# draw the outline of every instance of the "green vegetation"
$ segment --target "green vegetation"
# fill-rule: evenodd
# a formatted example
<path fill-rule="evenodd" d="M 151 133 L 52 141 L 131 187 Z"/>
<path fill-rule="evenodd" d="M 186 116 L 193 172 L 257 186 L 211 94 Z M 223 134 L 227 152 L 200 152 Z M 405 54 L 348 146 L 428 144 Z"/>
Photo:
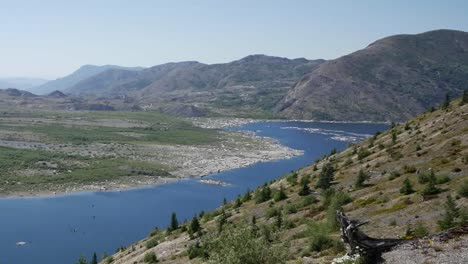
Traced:
<path fill-rule="evenodd" d="M 326 163 L 323 167 L 319 175 L 319 179 L 316 186 L 318 188 L 324 189 L 325 190 L 331 187 L 331 184 L 334 179 L 334 176 L 335 170 L 332 164 L 330 163 Z"/>
<path fill-rule="evenodd" d="M 171 221 L 168 229 L 169 233 L 170 231 L 174 231 L 178 229 L 179 227 L 179 225 L 177 217 L 175 212 L 174 211 L 171 215 Z"/>
<path fill-rule="evenodd" d="M 364 182 L 370 178 L 370 176 L 361 169 L 359 172 L 357 179 L 355 184 L 356 188 L 360 188 L 365 187 L 365 186 Z"/>
<path fill-rule="evenodd" d="M 468 197 L 468 180 L 465 180 L 458 190 L 458 194 L 463 197 Z"/>
<path fill-rule="evenodd" d="M 449 195 L 444 205 L 445 211 L 444 211 L 442 220 L 438 221 L 438 224 L 441 230 L 445 230 L 454 227 L 458 226 L 462 226 L 466 224 L 468 224 L 468 212 L 466 208 L 459 208 L 456 203 L 454 199 Z"/>
<path fill-rule="evenodd" d="M 151 251 L 151 252 L 146 253 L 143 260 L 145 263 L 154 264 L 152 263 L 157 263 L 158 261 L 157 257 L 155 253 Z"/>
<path fill-rule="evenodd" d="M 401 187 L 400 192 L 401 194 L 408 195 L 414 193 L 414 190 L 411 182 L 407 177 L 403 182 L 403 186 Z"/>
<path fill-rule="evenodd" d="M 251 226 L 244 225 L 236 226 L 229 225 L 227 228 L 217 235 L 212 235 L 206 238 L 204 242 L 204 248 L 207 250 L 203 253 L 209 256 L 207 258 L 208 263 L 244 264 L 267 263 L 286 263 L 286 255 L 285 248 L 275 245 L 271 245 L 266 238 L 254 230 Z"/>

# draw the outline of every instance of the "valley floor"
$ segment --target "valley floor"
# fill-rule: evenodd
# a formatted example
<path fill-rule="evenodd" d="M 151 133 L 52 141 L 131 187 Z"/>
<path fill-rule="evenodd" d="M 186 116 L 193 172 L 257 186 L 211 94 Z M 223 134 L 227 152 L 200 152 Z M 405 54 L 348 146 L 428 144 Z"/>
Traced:
<path fill-rule="evenodd" d="M 302 152 L 288 148 L 271 139 L 258 137 L 250 133 L 243 132 L 225 131 L 218 129 L 227 126 L 219 124 L 239 125 L 253 120 L 225 119 L 216 119 L 217 126 L 213 126 L 213 121 L 206 119 L 195 122 L 168 118 L 155 113 L 137 112 L 121 113 L 109 112 L 35 113 L 18 113 L 4 112 L 0 119 L 0 157 L 10 160 L 0 164 L 4 172 L 0 182 L 0 197 L 50 195 L 74 192 L 113 190 L 119 190 L 165 183 L 188 177 L 199 177 L 223 171 L 247 166 L 257 162 L 283 159 L 302 154 Z"/>

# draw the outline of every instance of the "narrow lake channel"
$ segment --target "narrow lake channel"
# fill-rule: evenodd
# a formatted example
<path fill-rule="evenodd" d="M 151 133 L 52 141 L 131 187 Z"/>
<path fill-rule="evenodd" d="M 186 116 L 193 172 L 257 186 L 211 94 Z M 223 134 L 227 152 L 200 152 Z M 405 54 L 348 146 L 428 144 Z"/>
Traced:
<path fill-rule="evenodd" d="M 112 255 L 119 246 L 127 246 L 145 237 L 156 226 L 165 228 L 169 223 L 171 213 L 176 211 L 179 221 L 190 218 L 202 211 L 207 211 L 218 207 L 224 199 L 232 200 L 238 195 L 299 168 L 312 164 L 315 159 L 330 152 L 334 148 L 341 151 L 350 143 L 362 140 L 378 131 L 385 131 L 389 125 L 381 124 L 357 123 L 288 122 L 256 122 L 229 129 L 230 130 L 246 130 L 254 132 L 260 136 L 270 137 L 291 148 L 303 150 L 304 155 L 278 161 L 257 163 L 247 167 L 223 172 L 204 177 L 229 183 L 229 187 L 199 183 L 199 179 L 188 179 L 164 185 L 119 192 L 87 192 L 53 197 L 31 198 L 0 198 L 0 264 L 28 264 L 32 263 L 63 264 L 75 263 L 82 253 L 88 260 L 95 251 L 100 256 L 105 252 Z M 16 246 L 17 241 L 28 242 L 23 246 Z"/>

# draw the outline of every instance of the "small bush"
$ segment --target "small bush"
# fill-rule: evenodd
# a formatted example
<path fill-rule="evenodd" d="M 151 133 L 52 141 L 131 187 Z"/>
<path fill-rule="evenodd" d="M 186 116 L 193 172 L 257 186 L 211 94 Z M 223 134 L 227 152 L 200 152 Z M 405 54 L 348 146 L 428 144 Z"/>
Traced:
<path fill-rule="evenodd" d="M 154 247 L 158 245 L 159 243 L 158 238 L 156 237 L 154 238 L 152 238 L 147 241 L 146 244 L 145 243 L 147 249 L 153 248 Z"/>
<path fill-rule="evenodd" d="M 403 185 L 400 190 L 400 193 L 406 195 L 408 195 L 414 193 L 414 190 L 410 181 L 408 178 L 406 178 L 403 183 Z"/>
<path fill-rule="evenodd" d="M 145 254 L 144 257 L 143 261 L 146 263 L 151 263 L 149 264 L 157 263 L 158 261 L 156 254 L 153 252 L 149 252 Z"/>
<path fill-rule="evenodd" d="M 371 154 L 367 149 L 363 148 L 361 148 L 358 152 L 358 159 L 361 160 L 370 155 Z"/>
<path fill-rule="evenodd" d="M 417 222 L 416 226 L 413 232 L 415 237 L 424 237 L 428 235 L 429 233 L 428 229 L 427 228 L 421 221 Z"/>
<path fill-rule="evenodd" d="M 468 180 L 465 180 L 460 188 L 459 190 L 458 188 L 458 194 L 463 197 L 468 197 Z"/>
<path fill-rule="evenodd" d="M 415 166 L 411 165 L 405 165 L 403 168 L 404 172 L 407 173 L 415 173 L 417 169 L 416 168 Z"/>

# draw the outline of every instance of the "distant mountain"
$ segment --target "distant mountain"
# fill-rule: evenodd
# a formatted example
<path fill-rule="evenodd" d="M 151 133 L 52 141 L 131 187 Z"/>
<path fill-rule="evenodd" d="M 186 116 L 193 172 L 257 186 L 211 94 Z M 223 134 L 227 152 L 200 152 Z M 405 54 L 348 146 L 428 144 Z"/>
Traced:
<path fill-rule="evenodd" d="M 293 85 L 305 74 L 319 66 L 324 60 L 289 59 L 262 55 L 251 55 L 239 60 L 228 63 L 210 65 L 192 61 L 175 63 L 169 63 L 152 67 L 138 72 L 132 72 L 125 70 L 110 69 L 82 81 L 67 90 L 67 92 L 77 95 L 120 96 L 130 96 L 142 104 L 152 105 L 160 110 L 173 113 L 181 109 L 188 113 L 197 113 L 220 112 L 233 108 L 247 112 L 251 110 L 271 111 Z"/>
<path fill-rule="evenodd" d="M 14 88 L 17 89 L 26 90 L 30 90 L 34 87 L 41 85 L 47 82 L 48 82 L 48 80 L 37 78 L 17 77 L 15 78 L 0 78 L 0 89 Z"/>
<path fill-rule="evenodd" d="M 119 69 L 131 71 L 138 71 L 144 69 L 140 67 L 125 67 L 113 65 L 96 66 L 94 65 L 84 65 L 78 69 L 78 70 L 67 76 L 54 80 L 48 82 L 38 86 L 31 90 L 32 92 L 43 95 L 48 94 L 56 90 L 61 91 L 65 91 L 79 82 L 83 80 L 103 72 L 110 69 Z"/>
<path fill-rule="evenodd" d="M 446 93 L 450 93 L 452 97 L 459 96 L 463 89 L 468 89 L 468 33 L 460 31 L 446 30 L 438 30 L 415 35 L 398 35 L 385 38 L 372 43 L 366 48 L 334 60 L 325 62 L 305 76 L 292 88 L 278 106 L 277 111 L 284 117 L 298 119 L 354 120 L 373 120 L 377 121 L 394 120 L 404 120 L 441 102 Z"/>

